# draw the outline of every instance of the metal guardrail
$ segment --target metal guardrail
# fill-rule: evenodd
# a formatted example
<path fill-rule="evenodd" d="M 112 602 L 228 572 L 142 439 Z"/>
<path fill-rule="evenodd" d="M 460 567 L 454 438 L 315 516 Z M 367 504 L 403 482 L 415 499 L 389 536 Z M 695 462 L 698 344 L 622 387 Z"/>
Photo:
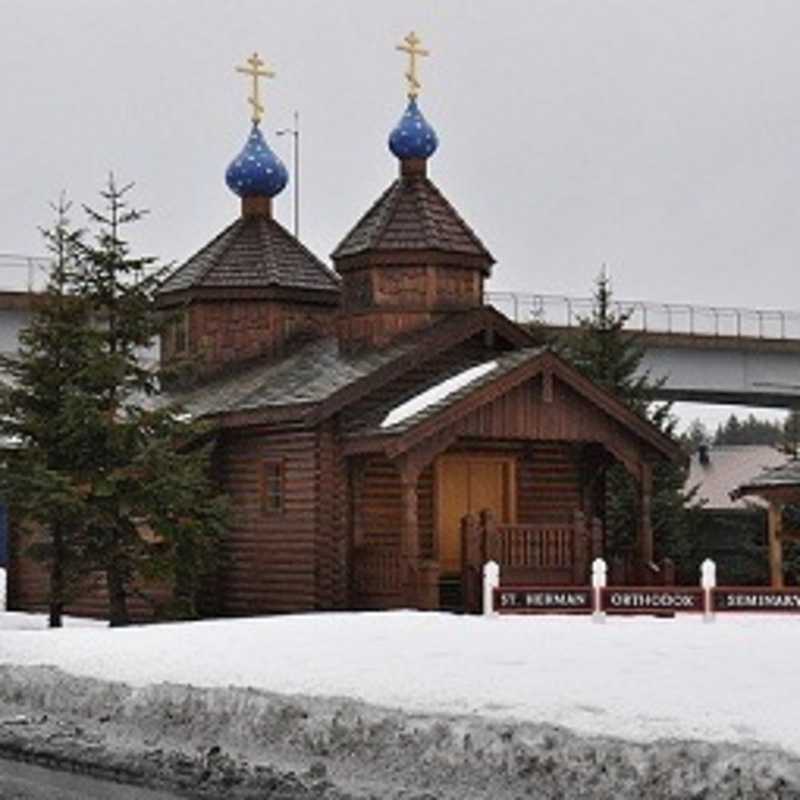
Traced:
<path fill-rule="evenodd" d="M 613 300 L 612 305 L 615 314 L 628 314 L 626 328 L 633 331 L 773 339 L 800 339 L 800 311 L 773 310 L 622 300 Z M 595 302 L 593 298 L 559 295 L 496 291 L 486 292 L 486 301 L 519 323 L 538 322 L 546 325 L 570 327 L 578 325 L 581 318 L 590 316 Z M 43 290 L 46 286 L 50 261 L 47 257 L 0 253 L 0 291 L 35 292 Z"/>
<path fill-rule="evenodd" d="M 47 283 L 50 262 L 49 258 L 41 256 L 32 256 L 4 253 L 0 253 L 0 291 L 34 292 L 43 290 Z"/>
<path fill-rule="evenodd" d="M 645 332 L 792 340 L 800 339 L 800 311 L 773 310 L 624 300 L 614 300 L 611 305 L 615 314 L 627 316 L 626 329 Z M 545 325 L 569 327 L 577 326 L 582 318 L 590 317 L 595 305 L 594 298 L 511 292 L 486 292 L 486 301 L 516 321 L 522 323 L 537 322 Z"/>

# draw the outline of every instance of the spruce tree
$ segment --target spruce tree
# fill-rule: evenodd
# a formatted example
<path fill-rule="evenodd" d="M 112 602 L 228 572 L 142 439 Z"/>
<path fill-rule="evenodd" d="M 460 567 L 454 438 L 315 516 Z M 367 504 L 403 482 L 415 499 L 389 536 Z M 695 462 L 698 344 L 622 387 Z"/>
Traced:
<path fill-rule="evenodd" d="M 660 382 L 641 369 L 645 350 L 635 336 L 624 329 L 631 313 L 615 310 L 609 278 L 603 272 L 597 279 L 591 314 L 579 319 L 579 326 L 563 343 L 562 354 L 592 381 L 616 396 L 638 414 L 672 437 L 676 421 L 670 412 L 670 404 L 654 402 Z M 660 462 L 655 467 L 653 476 L 652 520 L 657 556 L 673 558 L 685 578 L 690 576 L 693 566 L 689 566 L 693 555 L 692 532 L 696 524 L 696 517 L 690 507 L 696 490 L 684 491 L 687 472 L 685 465 Z M 606 544 L 608 557 L 622 557 L 632 550 L 639 519 L 637 486 L 635 481 L 621 465 L 615 464 L 607 470 L 605 490 Z"/>
<path fill-rule="evenodd" d="M 132 186 L 117 187 L 112 176 L 102 193 L 103 209 L 84 207 L 96 234 L 91 242 L 83 233 L 74 240 L 74 265 L 65 276 L 62 288 L 70 308 L 80 309 L 84 315 L 71 334 L 83 336 L 66 403 L 57 408 L 68 416 L 67 434 L 72 459 L 59 467 L 58 476 L 77 492 L 75 547 L 85 568 L 103 574 L 108 593 L 110 625 L 129 623 L 129 598 L 135 593 L 152 600 L 147 584 L 155 580 L 173 587 L 171 608 L 159 610 L 178 616 L 194 616 L 201 579 L 212 570 L 226 511 L 224 499 L 213 487 L 208 474 L 212 442 L 208 428 L 160 395 L 160 373 L 143 358 L 159 331 L 160 321 L 154 309 L 154 296 L 164 273 L 150 258 L 134 258 L 123 235 L 125 227 L 140 220 L 143 213 L 127 205 L 126 197 Z M 47 352 L 47 343 L 39 343 L 29 351 L 20 352 L 21 365 Z M 13 496 L 29 508 L 32 494 L 20 488 Z M 56 492 L 48 485 L 39 499 L 45 504 Z M 27 389 L 33 398 L 42 387 L 35 381 Z M 59 431 L 50 431 L 50 442 L 59 440 Z"/>
<path fill-rule="evenodd" d="M 0 389 L 0 431 L 6 443 L 6 454 L 0 467 L 0 490 L 13 510 L 13 519 L 30 543 L 29 554 L 49 566 L 49 626 L 61 627 L 63 610 L 84 573 L 86 565 L 83 526 L 86 517 L 85 488 L 76 478 L 80 468 L 83 420 L 81 410 L 82 377 L 85 367 L 94 357 L 96 341 L 89 327 L 90 313 L 88 304 L 68 291 L 78 269 L 84 231 L 71 229 L 68 217 L 69 205 L 62 199 L 55 208 L 56 218 L 53 227 L 43 232 L 52 260 L 48 283 L 43 296 L 39 298 L 30 324 L 20 332 L 18 354 L 0 356 L 0 369 L 4 377 Z"/>

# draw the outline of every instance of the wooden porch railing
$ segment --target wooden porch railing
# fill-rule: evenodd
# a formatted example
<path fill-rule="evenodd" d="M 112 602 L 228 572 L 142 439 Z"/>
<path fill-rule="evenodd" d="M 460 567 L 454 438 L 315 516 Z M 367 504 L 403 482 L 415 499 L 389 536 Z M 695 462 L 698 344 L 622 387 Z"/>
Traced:
<path fill-rule="evenodd" d="M 503 566 L 515 568 L 550 569 L 571 569 L 575 559 L 575 529 L 573 525 L 540 524 L 542 525 L 500 525 L 496 526 L 494 542 L 487 542 L 487 548 L 492 551 L 492 558 Z"/>
<path fill-rule="evenodd" d="M 531 524 L 498 524 L 492 513 L 486 510 L 478 516 L 468 515 L 462 520 L 462 588 L 465 610 L 480 610 L 481 568 L 487 560 L 495 560 L 500 566 L 502 579 L 505 583 L 574 584 L 579 585 L 587 583 L 590 561 L 602 552 L 602 531 L 598 520 L 588 522 L 580 511 Z"/>

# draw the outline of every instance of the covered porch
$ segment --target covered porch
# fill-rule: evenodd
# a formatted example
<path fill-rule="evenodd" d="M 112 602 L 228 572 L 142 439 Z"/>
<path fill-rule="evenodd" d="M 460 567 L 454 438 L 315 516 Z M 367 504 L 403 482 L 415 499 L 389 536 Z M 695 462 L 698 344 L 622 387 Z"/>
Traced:
<path fill-rule="evenodd" d="M 635 583 L 658 583 L 651 518 L 653 465 L 658 459 L 680 457 L 677 447 L 657 430 L 548 351 L 519 356 L 508 369 L 411 418 L 397 430 L 380 430 L 352 441 L 347 448 L 349 487 L 348 520 L 351 605 L 361 608 L 475 608 L 481 566 L 488 557 L 500 562 L 503 583 L 523 582 L 556 585 L 586 585 L 592 558 L 605 554 L 604 484 L 607 467 L 620 462 L 635 479 L 639 496 L 635 551 L 617 580 Z"/>
<path fill-rule="evenodd" d="M 739 486 L 731 493 L 732 499 L 757 497 L 767 503 L 767 536 L 770 584 L 773 589 L 783 589 L 785 584 L 784 563 L 784 543 L 800 544 L 800 528 L 796 511 L 787 516 L 785 512 L 788 506 L 795 510 L 800 504 L 800 461 L 795 457 L 782 466 L 766 469 L 746 483 Z"/>

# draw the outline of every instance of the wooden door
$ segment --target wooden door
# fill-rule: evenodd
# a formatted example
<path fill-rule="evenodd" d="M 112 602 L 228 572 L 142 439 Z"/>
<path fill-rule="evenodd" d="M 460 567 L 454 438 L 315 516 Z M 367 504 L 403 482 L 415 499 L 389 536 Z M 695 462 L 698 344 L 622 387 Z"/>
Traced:
<path fill-rule="evenodd" d="M 437 461 L 436 477 L 437 481 L 437 519 L 438 551 L 441 575 L 452 575 L 461 571 L 461 520 L 468 513 L 476 513 L 488 509 L 492 510 L 500 522 L 512 522 L 514 511 L 514 462 L 512 458 L 485 456 L 465 456 L 441 456 Z"/>

